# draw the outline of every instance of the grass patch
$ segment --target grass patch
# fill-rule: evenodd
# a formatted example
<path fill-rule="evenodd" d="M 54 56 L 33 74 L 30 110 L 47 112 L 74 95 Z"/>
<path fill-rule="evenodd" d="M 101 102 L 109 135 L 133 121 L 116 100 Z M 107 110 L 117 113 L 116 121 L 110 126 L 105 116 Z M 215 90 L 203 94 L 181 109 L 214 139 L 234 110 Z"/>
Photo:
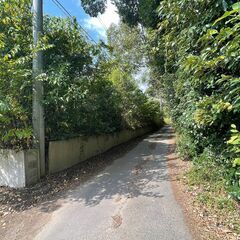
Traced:
<path fill-rule="evenodd" d="M 208 210 L 209 214 L 217 216 L 219 222 L 225 226 L 240 235 L 239 213 L 240 215 L 239 207 L 238 203 L 228 195 L 225 187 L 227 183 L 226 176 L 226 171 L 223 166 L 219 165 L 216 161 L 212 160 L 209 154 L 203 153 L 194 163 L 190 171 L 186 175 L 187 184 L 191 187 L 191 192 L 195 191 L 196 198 L 196 202 L 200 207 Z"/>

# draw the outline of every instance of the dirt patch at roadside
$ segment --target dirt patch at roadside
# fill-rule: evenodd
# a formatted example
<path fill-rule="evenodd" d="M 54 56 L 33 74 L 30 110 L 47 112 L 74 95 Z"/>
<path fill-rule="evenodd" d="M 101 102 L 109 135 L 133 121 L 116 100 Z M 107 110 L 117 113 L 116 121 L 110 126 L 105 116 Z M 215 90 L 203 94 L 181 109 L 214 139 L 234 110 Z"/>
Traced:
<path fill-rule="evenodd" d="M 169 171 L 172 187 L 174 191 L 175 196 L 178 202 L 181 206 L 183 210 L 185 217 L 186 222 L 188 225 L 194 239 L 195 240 L 240 240 L 240 236 L 232 232 L 227 230 L 221 226 L 218 225 L 220 224 L 215 220 L 219 217 L 215 216 L 216 213 L 211 213 L 211 211 L 207 211 L 197 204 L 196 199 L 197 194 L 192 190 L 189 187 L 184 180 L 186 178 L 185 175 L 190 169 L 192 165 L 192 163 L 188 161 L 184 161 L 180 159 L 175 152 L 176 145 L 175 144 L 175 140 L 174 138 L 168 141 L 170 145 L 167 158 Z"/>
<path fill-rule="evenodd" d="M 4 220 L 5 225 L 1 227 L 0 232 L 1 236 L 1 240 L 32 240 L 33 238 L 42 228 L 51 218 L 51 213 L 43 212 L 36 208 L 36 209 L 33 208 L 20 213 L 14 213 L 10 215 L 7 216 Z"/>

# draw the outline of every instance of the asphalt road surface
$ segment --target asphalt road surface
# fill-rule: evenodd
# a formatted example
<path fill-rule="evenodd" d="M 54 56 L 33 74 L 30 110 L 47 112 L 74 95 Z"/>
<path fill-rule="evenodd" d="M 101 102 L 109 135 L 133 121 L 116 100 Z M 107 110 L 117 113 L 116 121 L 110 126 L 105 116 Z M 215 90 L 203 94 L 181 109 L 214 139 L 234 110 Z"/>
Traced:
<path fill-rule="evenodd" d="M 37 240 L 188 240 L 193 239 L 184 220 L 183 212 L 175 199 L 168 174 L 166 159 L 169 143 L 168 143 L 173 134 L 169 127 L 165 127 L 160 131 L 149 136 L 138 144 L 136 147 L 122 157 L 114 161 L 113 164 L 84 184 L 71 191 L 68 192 L 65 201 L 59 209 L 54 212 L 49 222 L 41 230 L 35 238 Z"/>

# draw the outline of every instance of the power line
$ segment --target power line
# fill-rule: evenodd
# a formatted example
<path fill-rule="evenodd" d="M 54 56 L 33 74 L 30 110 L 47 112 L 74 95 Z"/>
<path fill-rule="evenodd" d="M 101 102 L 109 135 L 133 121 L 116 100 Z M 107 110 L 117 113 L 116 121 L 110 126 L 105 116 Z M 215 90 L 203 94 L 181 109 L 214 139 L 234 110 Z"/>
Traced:
<path fill-rule="evenodd" d="M 53 3 L 63 12 L 66 16 L 71 18 L 73 20 L 74 18 L 73 17 L 65 7 L 57 0 L 52 0 Z M 78 22 L 77 23 L 81 29 L 82 29 L 89 39 L 95 43 L 97 46 L 97 43 L 89 34 Z"/>
<path fill-rule="evenodd" d="M 52 0 L 52 1 L 66 16 L 71 18 L 73 20 L 74 18 L 70 13 L 59 1 L 60 0 Z M 82 29 L 90 40 L 91 40 L 97 45 L 96 41 L 92 38 L 84 28 L 77 22 L 78 26 Z M 107 27 L 106 26 L 101 19 L 100 17 L 101 16 L 97 17 L 99 21 L 103 26 L 106 31 L 107 31 Z M 105 52 L 106 56 L 108 60 L 111 60 L 111 58 L 108 52 Z M 123 69 L 120 69 L 121 73 L 125 73 L 121 70 Z"/>
<path fill-rule="evenodd" d="M 70 19 L 74 20 L 74 18 L 70 13 L 59 1 L 60 0 L 52 0 L 52 1 L 66 16 L 72 18 Z M 78 26 L 82 29 L 90 40 L 92 40 L 97 46 L 97 43 L 89 34 L 79 23 L 80 22 L 77 22 Z M 99 15 L 97 18 L 102 25 L 107 32 L 107 28 L 106 26 L 100 17 Z M 111 58 L 108 52 L 105 52 L 106 56 L 108 60 L 111 60 Z M 124 73 L 122 69 L 120 68 L 121 73 Z"/>
<path fill-rule="evenodd" d="M 52 0 L 53 3 L 63 12 L 66 16 L 71 18 L 73 20 L 74 18 L 66 8 L 57 0 Z M 77 22 L 78 26 L 82 29 L 89 39 L 95 43 L 97 46 L 97 43 L 84 28 Z"/>
<path fill-rule="evenodd" d="M 97 18 L 98 20 L 105 30 L 107 33 L 107 27 L 104 23 L 100 17 L 99 15 Z"/>
<path fill-rule="evenodd" d="M 71 14 L 59 1 L 60 0 L 52 0 L 52 1 L 66 16 L 71 18 L 73 21 L 74 17 Z M 89 39 L 95 43 L 97 46 L 97 43 L 89 34 L 77 21 L 78 26 L 82 29 Z M 107 28 L 106 26 L 103 22 L 99 16 L 98 19 L 105 29 L 107 32 Z M 107 56 L 107 57 L 109 60 L 112 58 L 110 57 L 108 52 L 105 52 Z"/>
<path fill-rule="evenodd" d="M 59 6 L 65 13 L 67 15 L 72 18 L 72 16 L 66 8 L 57 0 L 52 0 L 57 6 L 58 4 L 58 8 Z"/>

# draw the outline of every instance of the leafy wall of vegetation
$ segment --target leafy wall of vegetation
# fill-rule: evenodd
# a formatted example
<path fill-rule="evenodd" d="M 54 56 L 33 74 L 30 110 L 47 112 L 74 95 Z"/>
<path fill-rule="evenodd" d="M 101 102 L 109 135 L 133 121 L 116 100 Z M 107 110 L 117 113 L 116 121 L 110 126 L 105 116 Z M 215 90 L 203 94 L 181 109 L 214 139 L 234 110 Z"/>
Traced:
<path fill-rule="evenodd" d="M 44 34 L 38 47 L 44 51 L 45 62 L 44 73 L 39 78 L 44 82 L 45 94 L 44 103 L 45 109 L 46 135 L 47 139 L 56 139 L 70 137 L 81 134 L 96 134 L 116 132 L 124 128 L 134 129 L 148 125 L 154 124 L 154 120 L 160 116 L 159 103 L 146 97 L 133 80 L 132 71 L 123 72 L 121 67 L 126 64 L 118 61 L 116 54 L 109 58 L 106 54 L 107 49 L 104 44 L 94 45 L 87 41 L 75 20 L 45 16 L 44 21 Z M 32 141 L 32 125 L 31 121 L 32 115 L 32 57 L 36 49 L 32 48 L 31 0 L 2 0 L 0 10 L 0 148 L 30 148 Z"/>
<path fill-rule="evenodd" d="M 240 173 L 239 154 L 240 103 L 240 76 L 239 72 L 240 66 L 240 4 L 232 1 L 191 1 L 184 0 L 180 1 L 161 1 L 158 11 L 160 20 L 157 30 L 150 31 L 150 44 L 153 56 L 150 60 L 153 71 L 152 85 L 159 88 L 167 102 L 167 107 L 179 136 L 178 143 L 178 149 L 182 157 L 192 159 L 197 163 L 199 170 L 208 162 L 210 172 L 219 169 L 221 175 L 226 179 L 225 183 L 228 187 L 229 192 L 235 197 L 240 198 L 240 186 L 239 177 Z"/>
<path fill-rule="evenodd" d="M 32 131 L 30 125 L 31 127 L 31 65 L 32 53 L 33 55 L 32 42 L 30 41 L 31 31 L 31 6 L 29 2 L 21 0 L 17 2 L 9 0 L 11 1 L 1 1 L 0 14 L 0 146 L 14 146 L 23 145 L 23 147 L 28 147 L 31 141 L 30 136 Z"/>

